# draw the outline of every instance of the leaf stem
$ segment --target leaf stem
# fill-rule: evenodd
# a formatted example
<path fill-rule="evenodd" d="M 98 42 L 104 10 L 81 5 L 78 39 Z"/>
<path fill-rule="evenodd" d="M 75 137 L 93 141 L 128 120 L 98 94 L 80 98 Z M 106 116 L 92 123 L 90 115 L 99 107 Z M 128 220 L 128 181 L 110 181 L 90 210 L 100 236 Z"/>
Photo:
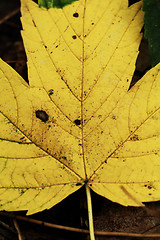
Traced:
<path fill-rule="evenodd" d="M 90 189 L 87 184 L 85 184 L 87 199 L 88 210 L 89 226 L 90 236 L 90 240 L 95 240 L 94 229 L 93 221 L 92 206 L 91 196 Z"/>

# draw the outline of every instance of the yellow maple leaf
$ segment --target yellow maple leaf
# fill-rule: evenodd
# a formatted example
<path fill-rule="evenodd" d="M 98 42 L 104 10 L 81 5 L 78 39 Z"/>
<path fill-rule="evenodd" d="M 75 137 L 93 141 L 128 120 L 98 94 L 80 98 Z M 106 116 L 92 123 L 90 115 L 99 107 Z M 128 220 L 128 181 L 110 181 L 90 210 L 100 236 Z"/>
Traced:
<path fill-rule="evenodd" d="M 143 24 L 143 14 L 140 2 L 128 8 L 128 0 L 108 0 L 104 1 L 94 0 L 79 0 L 61 9 L 40 9 L 32 0 L 21 0 L 22 21 L 23 29 L 22 34 L 27 56 L 29 85 L 10 67 L 1 60 L 0 65 L 0 198 L 0 209 L 9 211 L 26 210 L 31 214 L 51 207 L 62 200 L 85 184 L 97 193 L 111 200 L 124 205 L 140 206 L 143 201 L 155 201 L 160 199 L 159 175 L 160 167 L 159 159 L 160 141 L 160 119 L 159 115 L 160 101 L 159 65 L 150 71 L 133 87 L 128 91 L 135 68 L 135 64 L 142 35 L 140 32 Z"/>

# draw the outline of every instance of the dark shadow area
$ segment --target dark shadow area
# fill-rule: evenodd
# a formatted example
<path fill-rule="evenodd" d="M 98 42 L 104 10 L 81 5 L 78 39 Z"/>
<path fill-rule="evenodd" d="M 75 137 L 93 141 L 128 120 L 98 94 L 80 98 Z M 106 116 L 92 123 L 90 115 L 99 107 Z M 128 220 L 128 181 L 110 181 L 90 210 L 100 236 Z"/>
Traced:
<path fill-rule="evenodd" d="M 129 5 L 130 6 L 136 3 L 137 2 L 141 1 L 139 0 L 130 0 L 128 1 L 129 3 L 128 2 Z"/>
<path fill-rule="evenodd" d="M 34 0 L 32 1 L 38 4 L 38 0 Z"/>
<path fill-rule="evenodd" d="M 19 73 L 24 79 L 27 83 L 28 81 L 28 77 L 26 61 L 27 61 L 25 53 L 21 35 L 20 32 L 22 29 L 20 18 L 21 14 L 20 13 L 20 4 L 19 0 L 8 0 L 6 4 L 6 0 L 1 0 L 0 3 L 0 21 L 4 21 L 0 24 L 0 57 Z M 17 9 L 17 13 L 10 17 L 9 16 Z M 5 18 L 8 17 L 7 21 Z"/>
<path fill-rule="evenodd" d="M 131 83 L 129 89 L 134 86 L 136 82 L 142 78 L 146 73 L 147 71 L 151 69 L 151 63 L 149 54 L 148 41 L 143 37 L 139 48 L 139 52 L 136 62 L 136 66 L 135 71 L 133 75 Z"/>
<path fill-rule="evenodd" d="M 80 190 L 72 194 L 49 210 L 47 210 L 28 216 L 28 218 L 36 219 L 45 222 L 65 226 L 77 228 L 88 229 L 88 217 L 86 205 L 86 200 L 85 189 L 83 186 Z M 70 240 L 89 240 L 88 235 L 85 234 L 72 232 L 73 231 L 60 230 L 53 228 L 46 227 L 43 225 L 39 225 L 31 223 L 24 221 L 17 220 L 21 233 L 25 240 Z M 12 219 L 8 217 L 2 216 L 0 214 L 0 220 L 14 230 L 14 233 L 10 232 L 9 230 L 4 228 L 8 234 L 4 240 L 14 239 L 18 239 L 17 236 L 16 230 L 13 225 Z M 26 216 L 26 212 L 19 211 L 21 212 L 12 212 L 15 214 L 21 216 Z M 0 234 L 4 231 L 0 224 Z"/>

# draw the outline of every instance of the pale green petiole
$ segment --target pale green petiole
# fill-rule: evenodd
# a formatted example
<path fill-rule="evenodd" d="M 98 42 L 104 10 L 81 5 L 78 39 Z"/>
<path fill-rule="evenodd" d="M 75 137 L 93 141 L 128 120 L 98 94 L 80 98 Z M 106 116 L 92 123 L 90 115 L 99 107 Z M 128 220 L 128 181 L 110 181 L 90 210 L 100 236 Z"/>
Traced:
<path fill-rule="evenodd" d="M 90 236 L 90 240 L 95 240 L 94 229 L 93 218 L 92 209 L 92 205 L 91 196 L 90 189 L 87 184 L 85 185 L 86 189 L 87 200 L 88 210 L 89 225 Z"/>

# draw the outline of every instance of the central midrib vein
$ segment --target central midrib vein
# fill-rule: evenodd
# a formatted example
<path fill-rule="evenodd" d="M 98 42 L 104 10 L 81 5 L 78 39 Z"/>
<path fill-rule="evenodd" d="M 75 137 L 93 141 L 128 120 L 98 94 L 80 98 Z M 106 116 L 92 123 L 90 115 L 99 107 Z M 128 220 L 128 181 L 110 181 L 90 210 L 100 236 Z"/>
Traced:
<path fill-rule="evenodd" d="M 86 180 L 87 178 L 86 165 L 85 161 L 84 152 L 84 130 L 83 132 L 84 124 L 84 118 L 83 114 L 84 106 L 84 67 L 85 53 L 84 55 L 85 51 L 85 45 L 84 41 L 85 35 L 84 30 L 85 32 L 85 17 L 86 5 L 86 1 L 88 0 L 85 0 L 84 4 L 83 21 L 83 28 L 82 30 L 83 34 L 82 38 L 83 36 L 82 47 L 82 75 L 81 92 L 81 123 L 82 129 L 81 127 L 82 137 L 82 153 L 84 166 L 85 178 Z"/>

